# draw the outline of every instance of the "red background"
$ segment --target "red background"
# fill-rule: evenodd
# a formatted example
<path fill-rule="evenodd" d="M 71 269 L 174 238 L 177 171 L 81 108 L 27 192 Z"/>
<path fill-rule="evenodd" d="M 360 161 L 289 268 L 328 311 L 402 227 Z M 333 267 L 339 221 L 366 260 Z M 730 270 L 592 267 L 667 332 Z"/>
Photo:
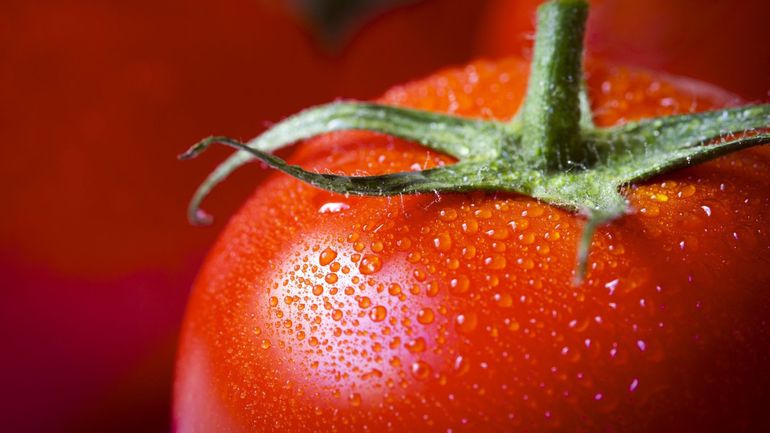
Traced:
<path fill-rule="evenodd" d="M 220 148 L 193 162 L 179 163 L 174 156 L 200 138 L 215 133 L 249 139 L 271 122 L 307 106 L 341 98 L 372 98 L 393 84 L 425 75 L 440 67 L 460 64 L 475 57 L 527 53 L 532 31 L 534 0 L 426 0 L 388 10 L 362 23 L 341 45 L 331 48 L 316 41 L 303 18 L 280 0 L 180 1 L 39 1 L 5 0 L 0 6 L 0 125 L 4 141 L 0 169 L 0 326 L 3 354 L 0 358 L 0 420 L 5 431 L 167 431 L 175 340 L 188 289 L 203 256 L 222 224 L 264 174 L 250 168 L 236 174 L 205 203 L 218 220 L 213 228 L 193 228 L 185 220 L 185 205 L 198 182 L 227 154 Z M 688 75 L 718 84 L 752 100 L 767 100 L 770 87 L 770 50 L 764 25 L 770 11 L 767 1 L 596 0 L 587 38 L 590 53 L 626 63 Z"/>

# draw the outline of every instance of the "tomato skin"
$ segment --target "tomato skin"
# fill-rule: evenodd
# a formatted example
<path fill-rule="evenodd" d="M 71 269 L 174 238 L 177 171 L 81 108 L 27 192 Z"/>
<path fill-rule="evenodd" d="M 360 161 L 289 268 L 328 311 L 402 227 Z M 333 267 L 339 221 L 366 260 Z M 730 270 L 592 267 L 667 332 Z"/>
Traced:
<path fill-rule="evenodd" d="M 485 431 L 761 431 L 769 422 L 761 417 L 770 377 L 764 367 L 770 358 L 770 293 L 769 182 L 764 174 L 770 166 L 770 151 L 761 147 L 626 188 L 635 212 L 599 231 L 593 243 L 586 282 L 578 288 L 570 285 L 581 218 L 525 197 L 499 193 L 446 194 L 382 198 L 341 196 L 322 191 L 281 175 L 271 176 L 231 220 L 201 270 L 188 307 L 179 355 L 175 396 L 175 419 L 177 431 Z M 526 83 L 527 63 L 512 59 L 496 63 L 479 62 L 394 89 L 381 98 L 384 102 L 477 117 L 507 119 L 517 111 Z M 647 74 L 594 63 L 589 66 L 589 85 L 597 122 L 602 125 L 682 111 L 708 109 L 734 100 L 731 95 L 661 80 Z M 412 143 L 372 133 L 348 132 L 325 135 L 300 145 L 292 161 L 312 170 L 375 175 L 453 162 Z"/>

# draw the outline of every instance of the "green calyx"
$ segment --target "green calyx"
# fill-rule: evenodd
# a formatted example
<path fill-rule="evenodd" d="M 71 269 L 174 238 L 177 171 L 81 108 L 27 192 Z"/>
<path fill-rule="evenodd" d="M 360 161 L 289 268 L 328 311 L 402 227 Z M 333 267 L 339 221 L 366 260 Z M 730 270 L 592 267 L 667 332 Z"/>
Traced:
<path fill-rule="evenodd" d="M 538 8 L 538 30 L 526 97 L 518 114 L 509 122 L 479 120 L 371 103 L 341 102 L 310 108 L 286 119 L 247 143 L 224 137 L 210 137 L 196 144 L 179 158 L 193 158 L 213 143 L 225 144 L 239 150 L 214 170 L 195 193 L 188 210 L 191 223 L 207 223 L 209 218 L 199 207 L 211 189 L 244 163 L 257 159 L 300 180 L 336 193 L 376 196 L 480 190 L 513 192 L 533 197 L 555 206 L 583 214 L 587 219 L 578 247 L 575 281 L 580 283 L 585 273 L 591 239 L 597 227 L 628 212 L 630 207 L 620 192 L 621 186 L 752 146 L 770 143 L 770 104 L 749 106 L 691 114 L 654 118 L 607 128 L 596 127 L 593 123 L 582 76 L 582 43 L 588 7 L 584 0 L 552 0 Z M 340 130 L 364 130 L 387 134 L 415 142 L 458 159 L 457 163 L 426 170 L 360 177 L 314 173 L 292 165 L 271 154 L 274 150 L 325 133 Z"/>

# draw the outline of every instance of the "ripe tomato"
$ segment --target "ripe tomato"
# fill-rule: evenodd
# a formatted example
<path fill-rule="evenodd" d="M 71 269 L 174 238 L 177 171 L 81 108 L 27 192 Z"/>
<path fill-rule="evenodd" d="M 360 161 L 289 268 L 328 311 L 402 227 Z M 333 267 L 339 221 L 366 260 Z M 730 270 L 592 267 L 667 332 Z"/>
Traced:
<path fill-rule="evenodd" d="M 197 280 L 186 315 L 178 360 L 174 415 L 177 431 L 267 432 L 368 431 L 494 432 L 499 431 L 759 431 L 769 426 L 763 412 L 770 387 L 770 292 L 770 196 L 770 151 L 758 147 L 626 188 L 634 212 L 601 229 L 594 239 L 586 279 L 580 287 L 570 284 L 581 218 L 526 197 L 501 193 L 439 194 L 388 198 L 346 197 L 317 189 L 283 175 L 272 175 L 232 219 L 211 252 Z M 381 102 L 483 118 L 510 119 L 520 104 L 528 73 L 527 62 L 511 58 L 498 62 L 477 62 L 389 90 Z M 685 81 L 595 63 L 588 71 L 589 90 L 597 124 L 606 125 L 645 117 L 708 109 L 736 101 L 730 94 Z M 396 138 L 364 132 L 339 132 L 301 143 L 292 162 L 313 170 L 361 175 L 403 171 L 452 163 L 451 159 Z"/>

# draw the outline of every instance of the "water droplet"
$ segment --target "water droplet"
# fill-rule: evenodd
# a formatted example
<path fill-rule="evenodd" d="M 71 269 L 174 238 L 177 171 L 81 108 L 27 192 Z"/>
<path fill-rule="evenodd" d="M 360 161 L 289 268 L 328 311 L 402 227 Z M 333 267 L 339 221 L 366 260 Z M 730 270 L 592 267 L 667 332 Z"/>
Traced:
<path fill-rule="evenodd" d="M 369 297 L 364 296 L 358 299 L 358 306 L 361 308 L 367 308 L 371 306 L 371 301 Z"/>
<path fill-rule="evenodd" d="M 632 392 L 634 392 L 637 388 L 639 384 L 639 380 L 635 378 L 634 378 L 631 383 L 629 387 L 629 391 Z"/>
<path fill-rule="evenodd" d="M 324 213 L 337 213 L 349 209 L 350 207 L 349 205 L 343 202 L 329 202 L 324 204 L 319 208 L 318 212 L 323 214 Z"/>
<path fill-rule="evenodd" d="M 262 349 L 268 349 L 271 347 L 271 343 L 270 340 L 266 339 L 262 339 L 260 345 Z"/>
<path fill-rule="evenodd" d="M 402 289 L 400 285 L 396 283 L 393 283 L 389 285 L 388 289 L 388 293 L 392 296 L 397 296 L 401 294 L 402 293 Z"/>
<path fill-rule="evenodd" d="M 336 321 L 337 321 L 341 320 L 343 316 L 343 312 L 341 310 L 337 309 L 335 309 L 332 314 L 332 319 Z"/>
<path fill-rule="evenodd" d="M 451 208 L 444 208 L 446 209 L 442 209 L 439 213 L 439 218 L 443 221 L 454 221 L 457 217 L 457 212 L 455 209 Z"/>
<path fill-rule="evenodd" d="M 680 190 L 677 195 L 679 197 L 689 197 L 693 195 L 696 191 L 696 187 L 691 184 L 689 184 L 680 189 Z"/>
<path fill-rule="evenodd" d="M 279 301 L 277 297 L 273 296 L 271 298 L 270 296 L 269 302 L 271 307 L 275 307 L 277 306 Z"/>
<path fill-rule="evenodd" d="M 534 243 L 535 239 L 535 235 L 531 232 L 526 232 L 519 235 L 518 238 L 522 244 L 528 245 Z"/>
<path fill-rule="evenodd" d="M 488 236 L 493 239 L 502 240 L 506 240 L 509 236 L 509 231 L 507 227 L 499 227 L 499 228 L 487 230 L 485 233 Z"/>
<path fill-rule="evenodd" d="M 364 255 L 359 264 L 359 272 L 365 275 L 373 274 L 379 271 L 382 265 L 380 257 L 375 255 Z"/>
<path fill-rule="evenodd" d="M 470 283 L 468 277 L 464 275 L 460 275 L 450 280 L 450 292 L 454 294 L 462 294 L 467 292 L 469 288 Z"/>
<path fill-rule="evenodd" d="M 478 222 L 473 219 L 469 219 L 464 222 L 461 225 L 463 232 L 470 234 L 475 234 L 478 230 Z"/>
<path fill-rule="evenodd" d="M 497 254 L 484 258 L 484 263 L 489 269 L 494 270 L 499 270 L 505 268 L 506 264 L 506 260 L 504 256 Z"/>
<path fill-rule="evenodd" d="M 463 375 L 469 371 L 470 367 L 470 363 L 466 358 L 459 354 L 455 359 L 454 364 L 453 362 L 453 367 L 455 374 L 459 376 Z"/>
<path fill-rule="evenodd" d="M 313 286 L 312 293 L 316 296 L 320 296 L 323 292 L 323 288 L 320 284 Z"/>
<path fill-rule="evenodd" d="M 338 281 L 338 277 L 336 274 L 332 273 L 325 275 L 325 281 L 329 284 L 333 284 L 337 282 Z"/>
<path fill-rule="evenodd" d="M 384 248 L 384 247 L 383 243 L 379 241 L 376 241 L 371 244 L 370 248 L 373 252 L 377 253 L 381 252 Z"/>
<path fill-rule="evenodd" d="M 644 216 L 649 217 L 656 217 L 660 214 L 660 210 L 658 206 L 653 204 L 644 207 L 640 209 L 640 213 Z"/>
<path fill-rule="evenodd" d="M 432 309 L 428 308 L 422 308 L 418 313 L 417 318 L 418 322 L 424 325 L 427 325 L 433 322 L 435 315 Z"/>
<path fill-rule="evenodd" d="M 446 252 L 450 250 L 452 246 L 452 240 L 448 233 L 444 232 L 433 239 L 434 246 L 437 250 L 442 252 Z"/>
<path fill-rule="evenodd" d="M 325 248 L 320 254 L 319 259 L 319 263 L 321 266 L 325 266 L 331 263 L 337 256 L 337 252 L 334 250 L 330 248 Z"/>
<path fill-rule="evenodd" d="M 369 315 L 371 319 L 375 322 L 380 322 L 384 320 L 387 316 L 387 310 L 385 307 L 381 306 L 377 305 L 379 306 L 375 306 L 370 312 Z"/>
<path fill-rule="evenodd" d="M 507 308 L 513 305 L 513 297 L 508 293 L 496 293 L 493 295 L 493 299 L 499 307 Z"/>
<path fill-rule="evenodd" d="M 424 380 L 428 379 L 431 373 L 431 368 L 428 364 L 423 361 L 417 361 L 412 364 L 411 369 L 412 374 L 416 379 L 420 380 Z"/>
<path fill-rule="evenodd" d="M 483 209 L 478 209 L 474 211 L 474 216 L 481 219 L 488 219 L 492 217 L 492 214 L 491 210 L 486 208 L 481 208 Z"/>
<path fill-rule="evenodd" d="M 477 327 L 478 323 L 478 315 L 474 312 L 468 312 L 470 313 L 461 314 L 457 315 L 455 321 L 457 329 L 462 333 L 470 333 L 474 331 Z"/>
<path fill-rule="evenodd" d="M 404 251 L 408 250 L 411 246 L 411 240 L 408 238 L 402 238 L 396 241 L 396 246 L 399 250 Z"/>
<path fill-rule="evenodd" d="M 405 346 L 410 352 L 415 353 L 419 353 L 425 351 L 426 345 L 424 338 L 420 337 L 412 340 L 406 343 Z"/>

